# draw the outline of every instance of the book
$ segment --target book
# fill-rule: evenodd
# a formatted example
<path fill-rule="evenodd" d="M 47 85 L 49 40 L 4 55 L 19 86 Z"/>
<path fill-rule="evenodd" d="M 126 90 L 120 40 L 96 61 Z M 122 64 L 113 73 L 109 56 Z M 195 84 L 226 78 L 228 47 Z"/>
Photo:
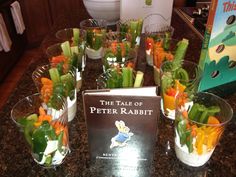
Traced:
<path fill-rule="evenodd" d="M 157 87 L 144 87 L 140 88 L 131 88 L 103 90 L 87 90 L 83 92 L 83 98 L 84 112 L 88 131 L 89 153 L 92 164 L 99 162 L 99 163 L 103 162 L 109 166 L 109 170 L 113 169 L 117 173 L 126 173 L 127 171 L 131 174 L 141 174 L 148 171 L 143 169 L 149 168 L 153 158 L 155 145 L 157 137 L 157 121 L 160 114 L 160 96 L 157 96 Z"/>
<path fill-rule="evenodd" d="M 203 76 L 199 88 L 200 91 L 212 91 L 216 93 L 220 90 L 220 94 L 230 94 L 235 91 L 236 79 L 236 52 L 235 54 L 236 46 L 236 37 L 235 33 L 236 29 L 236 1 L 222 0 L 212 0 L 211 6 L 210 6 L 208 19 L 203 42 L 202 47 L 199 63 L 200 68 L 203 70 Z"/>

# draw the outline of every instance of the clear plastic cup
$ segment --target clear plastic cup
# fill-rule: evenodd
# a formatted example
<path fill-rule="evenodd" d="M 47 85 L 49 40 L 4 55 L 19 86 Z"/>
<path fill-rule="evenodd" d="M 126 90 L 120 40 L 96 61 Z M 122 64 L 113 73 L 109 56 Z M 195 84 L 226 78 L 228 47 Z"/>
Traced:
<path fill-rule="evenodd" d="M 213 94 L 205 92 L 200 92 L 193 94 L 191 98 L 187 98 L 183 95 L 179 94 L 176 99 L 175 129 L 175 149 L 176 155 L 179 160 L 185 164 L 189 166 L 198 167 L 204 165 L 211 157 L 223 133 L 226 126 L 230 121 L 233 115 L 233 111 L 230 105 L 223 99 Z"/>
<path fill-rule="evenodd" d="M 57 66 L 58 64 L 62 65 L 65 63 L 71 63 L 76 69 L 76 88 L 78 93 L 81 89 L 82 85 L 82 74 L 84 70 L 85 66 L 85 60 L 84 51 L 82 48 L 81 50 L 79 49 L 77 50 L 77 54 L 73 54 L 72 50 L 71 52 L 71 56 L 65 56 L 63 53 L 62 46 L 61 48 L 62 43 L 59 43 L 52 45 L 47 48 L 46 53 L 50 63 L 53 66 Z"/>
<path fill-rule="evenodd" d="M 87 19 L 80 22 L 80 28 L 84 30 L 86 30 L 86 47 L 85 51 L 87 56 L 91 59 L 100 59 L 102 55 L 103 44 L 107 28 L 107 21 L 102 19 Z"/>
<path fill-rule="evenodd" d="M 37 163 L 44 167 L 48 168 L 57 166 L 61 164 L 64 160 L 69 151 L 68 119 L 68 114 L 67 101 L 63 98 L 56 94 L 50 104 L 46 104 L 43 100 L 41 95 L 38 93 L 26 97 L 18 101 L 13 107 L 11 111 L 11 118 L 17 125 L 23 133 L 26 140 L 29 146 L 32 156 Z"/>
<path fill-rule="evenodd" d="M 69 122 L 73 120 L 76 115 L 77 109 L 77 104 L 76 83 L 76 68 L 71 65 L 67 65 L 63 66 L 60 68 L 52 66 L 49 63 L 48 65 L 38 66 L 32 74 L 32 77 L 36 87 L 38 91 L 42 96 L 45 103 L 50 103 L 51 100 L 53 100 L 54 95 L 60 95 L 66 99 L 67 100 L 68 110 L 68 120 Z"/>
<path fill-rule="evenodd" d="M 96 80 L 97 85 L 97 89 L 101 89 L 110 88 L 110 89 L 117 88 L 126 88 L 137 87 L 141 87 L 143 83 L 143 72 L 139 71 L 135 71 L 133 68 L 129 67 L 118 68 L 112 67 L 114 68 L 107 69 L 105 73 L 101 74 Z"/>
<path fill-rule="evenodd" d="M 174 120 L 175 118 L 175 99 L 177 95 L 181 93 L 186 95 L 186 97 L 189 97 L 196 92 L 197 92 L 202 73 L 198 65 L 198 64 L 188 61 L 185 60 L 181 62 L 177 64 L 177 63 L 171 61 L 167 61 L 162 64 L 160 74 L 161 72 L 161 83 L 160 87 L 161 93 L 161 110 L 164 115 L 168 118 Z"/>
<path fill-rule="evenodd" d="M 154 64 L 154 58 L 156 55 L 156 49 L 160 47 L 166 52 L 173 50 L 173 46 L 176 46 L 177 43 L 175 41 L 177 40 L 173 39 L 172 40 L 173 31 L 174 33 L 174 28 L 168 25 L 164 24 L 160 25 L 161 24 L 152 24 L 145 26 L 145 47 L 146 57 L 146 61 L 148 65 L 153 66 Z M 170 41 L 168 45 L 171 45 L 171 48 L 169 48 L 165 47 L 166 42 L 164 41 Z M 163 43 L 160 43 L 160 41 L 163 41 Z"/>
<path fill-rule="evenodd" d="M 131 42 L 127 40 L 123 40 L 121 37 L 121 33 L 117 32 L 113 32 L 111 31 L 106 34 L 106 38 L 104 44 L 102 56 L 103 69 L 104 73 L 107 69 L 114 67 L 118 67 L 120 68 L 129 66 L 135 69 L 136 64 L 137 60 L 137 50 L 132 48 L 131 47 Z"/>

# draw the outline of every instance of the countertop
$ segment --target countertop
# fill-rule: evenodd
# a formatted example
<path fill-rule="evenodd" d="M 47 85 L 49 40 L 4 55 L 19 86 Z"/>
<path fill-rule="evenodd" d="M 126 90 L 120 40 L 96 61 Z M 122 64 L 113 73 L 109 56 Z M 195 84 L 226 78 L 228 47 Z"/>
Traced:
<path fill-rule="evenodd" d="M 28 149 L 23 136 L 10 118 L 10 112 L 13 106 L 17 101 L 26 96 L 36 92 L 36 89 L 31 79 L 31 75 L 36 66 L 47 63 L 46 57 L 42 55 L 41 59 L 30 65 L 22 77 L 17 86 L 3 108 L 0 113 L 0 147 L 1 151 L 0 156 L 0 176 L 8 177 L 15 176 L 19 177 L 34 176 L 76 176 L 93 177 L 117 176 L 104 164 L 91 165 L 89 162 L 87 131 L 83 113 L 81 92 L 79 92 L 77 101 L 78 107 L 77 114 L 73 121 L 69 123 L 70 146 L 71 152 L 66 158 L 63 164 L 54 170 L 43 169 L 35 163 Z M 199 176 L 236 176 L 236 126 L 235 115 L 227 127 L 221 140 L 217 146 L 210 160 L 202 167 L 198 168 L 194 168 L 184 165 L 176 158 L 173 145 L 173 124 L 165 119 L 161 116 L 158 122 L 158 132 L 154 160 L 150 169 L 150 176 L 156 177 L 157 176 L 165 177 L 176 176 L 184 176 L 188 177 Z M 175 12 L 173 12 L 172 25 L 175 29 L 173 38 L 180 39 L 184 37 L 189 39 L 190 43 L 186 59 L 197 62 L 200 55 L 200 51 L 202 42 L 198 36 L 181 20 Z M 88 59 L 85 71 L 83 73 L 83 79 L 82 90 L 96 88 L 96 78 L 102 71 L 101 60 L 92 60 Z M 145 81 L 144 85 L 153 85 L 153 72 L 152 68 L 146 65 L 142 43 L 139 53 L 138 68 L 145 72 Z M 44 49 L 53 43 L 57 42 L 53 35 L 55 31 L 52 31 L 45 39 L 42 44 L 42 48 Z M 236 95 L 231 95 L 226 98 L 235 111 L 236 109 Z M 56 30 L 63 26 L 59 26 L 53 30 Z M 137 175 L 141 177 L 142 175 Z"/>

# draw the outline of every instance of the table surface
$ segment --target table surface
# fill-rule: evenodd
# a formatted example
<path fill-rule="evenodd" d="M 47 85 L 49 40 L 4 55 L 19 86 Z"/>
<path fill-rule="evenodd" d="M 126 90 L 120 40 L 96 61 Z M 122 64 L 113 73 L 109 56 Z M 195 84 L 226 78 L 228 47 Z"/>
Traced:
<path fill-rule="evenodd" d="M 92 176 L 120 176 L 115 174 L 105 166 L 100 164 L 92 165 L 89 162 L 87 135 L 87 131 L 83 113 L 82 99 L 81 92 L 79 92 L 77 101 L 78 107 L 77 114 L 73 121 L 69 123 L 70 146 L 71 152 L 66 158 L 65 162 L 55 170 L 50 170 L 44 169 L 37 165 L 32 158 L 23 136 L 12 121 L 10 115 L 10 111 L 15 103 L 22 98 L 33 93 L 37 92 L 31 78 L 31 74 L 37 66 L 47 63 L 47 58 L 43 55 L 42 58 L 31 65 L 24 74 L 6 104 L 0 112 L 0 147 L 1 151 L 0 156 L 0 176 L 83 176 L 87 177 Z M 158 132 L 156 145 L 153 162 L 150 168 L 150 176 L 199 176 L 236 176 L 236 126 L 235 115 L 227 127 L 221 140 L 217 146 L 210 160 L 202 167 L 198 168 L 194 168 L 184 165 L 176 158 L 173 146 L 173 124 L 165 119 L 161 116 L 158 122 Z M 194 32 L 173 12 L 172 25 L 175 29 L 174 36 L 177 39 L 188 38 L 190 42 L 189 49 L 186 59 L 197 62 L 200 55 L 200 51 L 202 42 Z M 85 71 L 83 73 L 83 79 L 82 90 L 91 89 L 95 89 L 97 85 L 95 81 L 98 75 L 102 73 L 102 67 L 101 60 L 92 60 L 88 59 Z M 154 85 L 153 78 L 153 72 L 152 67 L 146 65 L 144 51 L 144 45 L 142 40 L 138 60 L 138 69 L 145 72 L 145 86 Z M 67 23 L 62 22 L 46 37 L 42 44 L 43 49 L 57 41 L 54 36 L 56 30 L 65 27 L 70 27 Z M 236 108 L 236 95 L 231 95 L 226 98 L 235 111 Z M 139 177 L 144 175 L 135 175 Z"/>

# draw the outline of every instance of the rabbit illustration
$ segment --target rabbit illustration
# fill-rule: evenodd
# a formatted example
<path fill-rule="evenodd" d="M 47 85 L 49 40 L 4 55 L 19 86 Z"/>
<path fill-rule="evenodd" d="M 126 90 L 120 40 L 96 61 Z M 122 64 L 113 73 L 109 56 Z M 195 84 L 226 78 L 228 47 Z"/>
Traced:
<path fill-rule="evenodd" d="M 118 146 L 121 147 L 125 146 L 127 143 L 131 138 L 132 135 L 133 137 L 133 133 L 129 131 L 131 130 L 125 125 L 126 124 L 122 121 L 116 121 L 115 124 L 118 130 L 118 134 L 111 139 L 111 143 L 110 147 L 111 149 Z"/>

